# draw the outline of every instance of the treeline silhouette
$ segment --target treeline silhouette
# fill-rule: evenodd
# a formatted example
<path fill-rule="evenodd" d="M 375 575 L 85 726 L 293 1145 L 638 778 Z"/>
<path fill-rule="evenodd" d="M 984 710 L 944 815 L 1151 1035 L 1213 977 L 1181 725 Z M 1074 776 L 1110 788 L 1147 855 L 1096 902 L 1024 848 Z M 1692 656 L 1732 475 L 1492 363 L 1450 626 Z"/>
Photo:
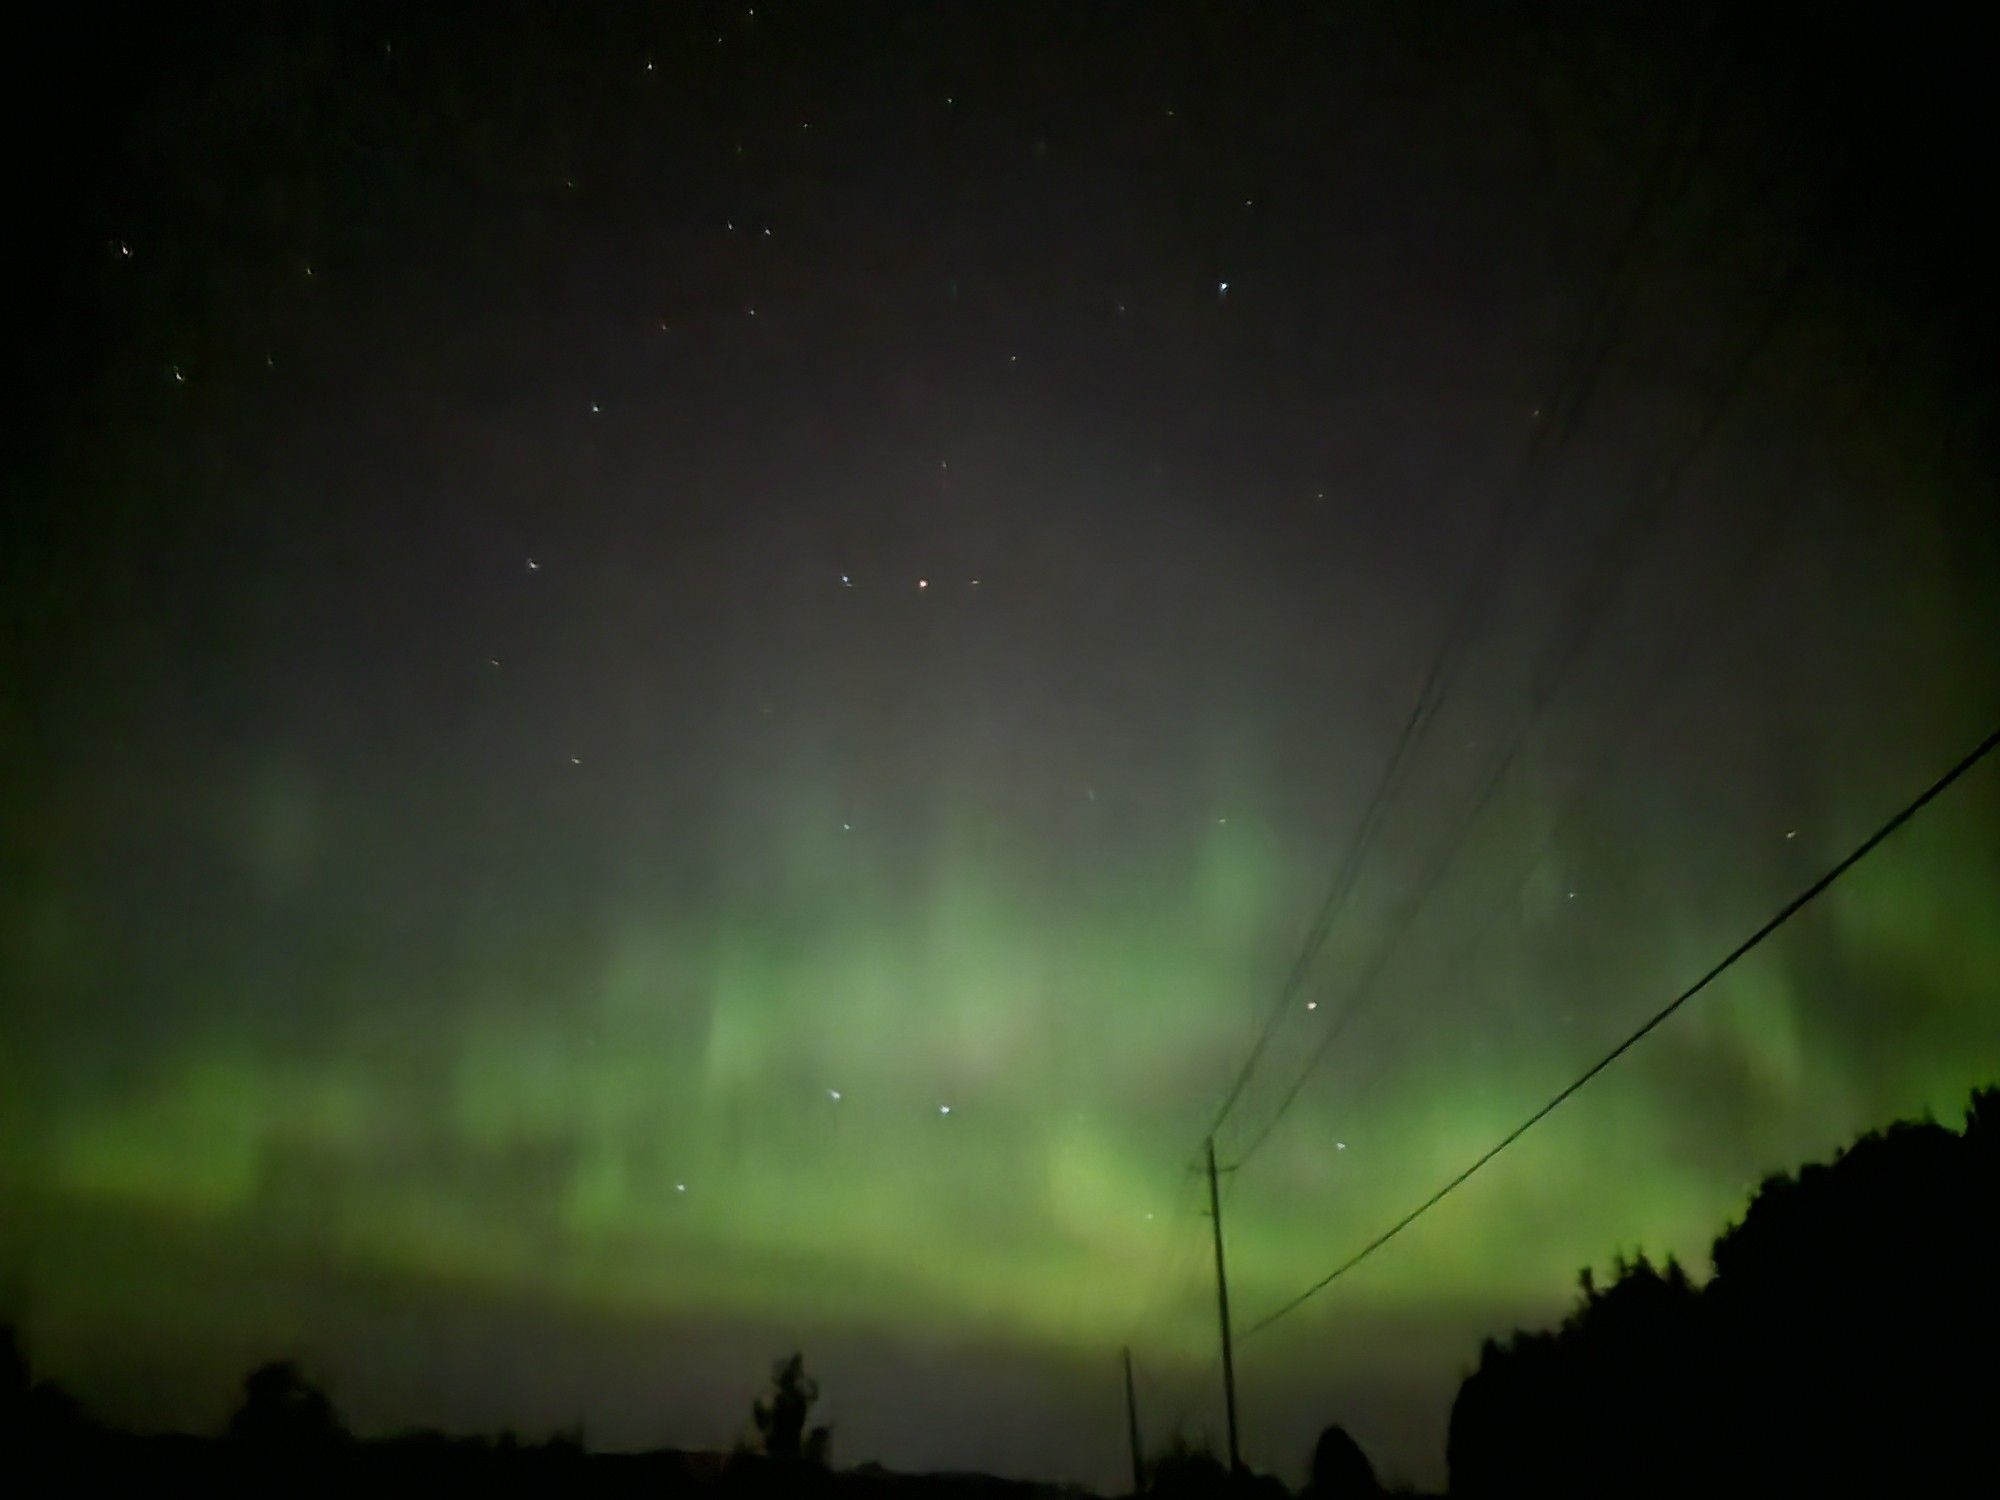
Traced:
<path fill-rule="evenodd" d="M 1580 1301 L 1558 1329 L 1488 1341 L 1452 1408 L 1447 1454 L 1453 1496 L 1638 1497 L 1699 1494 L 1960 1496 L 2000 1494 L 2000 1089 L 1975 1091 L 1963 1130 L 1910 1121 L 1862 1137 L 1829 1164 L 1769 1178 L 1713 1246 L 1714 1275 L 1699 1286 L 1673 1261 L 1621 1260 L 1606 1287 L 1582 1272 Z M 769 1393 L 751 1404 L 752 1438 L 726 1453 L 591 1454 L 580 1428 L 536 1441 L 417 1432 L 363 1441 L 346 1430 L 331 1399 L 289 1360 L 253 1369 L 221 1438 L 126 1435 L 92 1420 L 74 1398 L 35 1374 L 11 1327 L 0 1327 L 0 1477 L 39 1476 L 42 1493 L 142 1487 L 205 1494 L 428 1493 L 759 1496 L 817 1494 L 849 1500 L 1029 1500 L 1081 1492 L 974 1475 L 897 1475 L 870 1464 L 842 1472 L 831 1468 L 832 1429 L 810 1421 L 820 1390 L 797 1353 L 774 1364 Z M 1230 1472 L 1208 1447 L 1176 1435 L 1146 1463 L 1141 1488 L 1158 1500 L 1288 1500 L 1286 1485 L 1272 1476 Z M 1366 1455 L 1344 1429 L 1328 1426 L 1314 1449 L 1305 1500 L 1352 1500 L 1385 1493 Z"/>
<path fill-rule="evenodd" d="M 1603 1289 L 1584 1272 L 1578 1305 L 1557 1330 L 1487 1342 L 1451 1413 L 1447 1455 L 1453 1496 L 1667 1496 L 1725 1491 L 1767 1494 L 2000 1495 L 2000 1106 L 2000 1090 L 1975 1091 L 1962 1132 L 1925 1119 L 1865 1135 L 1830 1163 L 1767 1179 L 1742 1218 L 1713 1243 L 1713 1277 L 1698 1287 L 1675 1262 L 1624 1261 Z"/>

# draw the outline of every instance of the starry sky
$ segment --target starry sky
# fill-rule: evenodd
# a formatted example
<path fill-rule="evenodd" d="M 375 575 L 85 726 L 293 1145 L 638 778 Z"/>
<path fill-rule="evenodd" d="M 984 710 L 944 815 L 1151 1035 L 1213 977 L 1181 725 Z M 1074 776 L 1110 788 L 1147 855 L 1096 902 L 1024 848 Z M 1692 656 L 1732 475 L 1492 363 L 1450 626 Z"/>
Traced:
<path fill-rule="evenodd" d="M 775 1355 L 804 1347 L 846 1460 L 1118 1482 L 1124 1460 L 1117 1349 L 1132 1346 L 1146 1433 L 1221 1436 L 1201 1138 L 1245 1058 L 1266 1039 L 1217 1135 L 1236 1312 L 1248 1325 L 1348 1256 L 1689 982 L 1978 740 L 2000 711 L 1991 230 L 1970 190 L 1995 168 L 1968 35 L 1918 7 L 1831 32 L 1690 6 L 1655 16 L 1568 5 L 315 7 L 44 19 L 23 33 L 17 392 L 0 566 L 0 1293 L 42 1366 L 120 1422 L 213 1428 L 254 1359 L 296 1353 L 362 1430 L 584 1426 L 601 1446 L 726 1446 Z M 1578 1268 L 1642 1246 L 1694 1260 L 1758 1178 L 2000 1075 L 2000 781 L 1982 770 L 1390 1250 L 1239 1349 L 1245 1457 L 1296 1481 L 1320 1423 L 1344 1421 L 1387 1472 L 1435 1483 L 1448 1404 L 1482 1337 L 1559 1311 Z M 1347 859 L 1356 873 L 1301 981 L 1286 979 Z M 1425 681 L 1428 711 L 1383 780 Z"/>

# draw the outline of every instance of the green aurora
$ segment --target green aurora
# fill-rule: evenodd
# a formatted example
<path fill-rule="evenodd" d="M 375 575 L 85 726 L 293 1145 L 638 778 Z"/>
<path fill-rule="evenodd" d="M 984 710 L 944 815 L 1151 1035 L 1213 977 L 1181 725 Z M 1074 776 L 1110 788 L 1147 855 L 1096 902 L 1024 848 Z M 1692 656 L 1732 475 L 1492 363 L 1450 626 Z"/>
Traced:
<path fill-rule="evenodd" d="M 1837 68 L 1779 20 L 1751 21 L 1687 180 L 1631 238 L 1642 174 L 1688 121 L 1712 30 L 1660 9 L 1545 26 L 1541 7 L 1200 7 L 1144 27 L 1104 9 L 916 6 L 894 27 L 841 7 L 777 7 L 714 38 L 706 9 L 526 6 L 455 20 L 444 10 L 192 25 L 177 11 L 58 46 L 43 180 L 52 333 L 27 349 L 34 449 L 0 507 L 0 1299 L 39 1366 L 113 1421 L 216 1430 L 253 1362 L 297 1355 L 360 1430 L 586 1426 L 604 1446 L 727 1446 L 774 1357 L 801 1347 L 827 1392 L 839 1459 L 1121 1482 L 1120 1345 L 1133 1348 L 1148 1441 L 1221 1427 L 1202 1133 L 1264 1023 L 1460 599 L 1493 587 L 1348 905 L 1219 1137 L 1237 1327 L 1253 1326 L 1423 1199 L 1766 919 L 1990 730 L 2000 685 L 1990 337 L 1952 299 L 1990 309 L 1991 241 L 1955 157 L 1881 102 L 1875 53 Z M 1246 1458 L 1294 1480 L 1321 1425 L 1342 1421 L 1389 1475 L 1438 1479 L 1448 1405 L 1482 1338 L 1557 1315 L 1580 1269 L 1641 1248 L 1695 1263 L 1759 1180 L 2000 1077 L 2000 770 L 1985 766 L 1387 1250 L 1239 1348 Z M 1485 541 L 1604 286 L 1618 290 L 1609 338 L 1511 556 Z"/>
<path fill-rule="evenodd" d="M 4 1181 L 13 1275 L 40 1325 L 89 1344 L 135 1326 L 168 1337 L 220 1257 L 258 1273 L 433 1288 L 449 1299 L 527 1300 L 588 1317 L 722 1320 L 844 1336 L 923 1328 L 1085 1367 L 1129 1339 L 1200 1426 L 1215 1335 L 1194 1146 L 1274 980 L 1290 874 L 1274 832 L 1241 805 L 1090 893 L 1040 880 L 1031 855 L 993 859 L 1019 835 L 968 819 L 911 896 L 860 828 L 823 827 L 788 844 L 762 873 L 772 896 L 754 909 L 620 918 L 598 940 L 531 955 L 546 935 L 502 932 L 456 994 L 395 993 L 369 972 L 270 975 L 271 1004 L 305 983 L 377 989 L 307 1036 L 280 1024 L 189 1029 L 84 1082 L 52 1087 L 9 1048 Z M 2000 969 L 2000 935 L 1964 873 L 1992 874 L 1964 806 L 1993 809 L 1992 788 L 1970 787 L 1957 811 L 1913 828 L 1831 897 L 1811 941 L 1886 979 L 1861 1012 L 1827 1015 L 1813 972 L 1776 943 L 1362 1272 L 1244 1347 L 1245 1381 L 1310 1362 L 1339 1377 L 1341 1329 L 1464 1323 L 1467 1335 L 1554 1307 L 1575 1268 L 1637 1246 L 1695 1261 L 1757 1177 L 1898 1111 L 1955 1109 L 1971 1080 L 2000 1073 L 2000 1045 L 1978 985 Z M 1499 966 L 1497 983 L 1459 1001 L 1468 973 L 1401 964 L 1266 1148 L 1229 1181 L 1227 1228 L 1240 1321 L 1282 1302 L 1463 1163 L 1709 955 L 1717 940 L 1690 922 L 1683 940 L 1649 946 L 1572 1025 L 1538 1022 L 1533 962 Z M 1317 1005 L 1285 1020 L 1266 1072 L 1221 1137 L 1224 1160 L 1270 1108 L 1323 1021 Z M 269 806 L 238 856 L 277 842 L 339 840 L 320 814 Z M 91 944 L 45 915 L 43 964 L 92 969 Z M 1928 1042 L 1862 1065 L 1852 1027 L 1894 1025 Z M 1688 1105 L 1695 1079 L 1729 1079 L 1725 1119 Z M 1430 1007 L 1423 1029 L 1389 1047 L 1384 1024 L 1402 1007 Z M 1547 902 L 1523 924 L 1549 938 L 1569 902 Z M 316 1338 L 296 1309 L 255 1334 Z M 1378 1342 L 1347 1356 L 1361 1370 L 1381 1364 Z"/>

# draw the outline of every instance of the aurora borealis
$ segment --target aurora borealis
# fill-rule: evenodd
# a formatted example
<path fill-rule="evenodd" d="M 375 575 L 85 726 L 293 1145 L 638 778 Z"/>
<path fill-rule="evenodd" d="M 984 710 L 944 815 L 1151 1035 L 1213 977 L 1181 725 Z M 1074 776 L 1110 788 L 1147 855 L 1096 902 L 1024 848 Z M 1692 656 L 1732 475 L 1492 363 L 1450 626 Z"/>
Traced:
<path fill-rule="evenodd" d="M 1918 112 L 1889 140 L 1814 68 L 1673 24 L 1446 6 L 1429 26 L 1382 12 L 857 10 L 514 11 L 484 25 L 344 9 L 39 43 L 74 92 L 35 190 L 50 321 L 26 346 L 43 380 L 5 524 L 0 786 L 0 1297 L 45 1366 L 118 1421 L 214 1428 L 254 1359 L 297 1353 L 360 1428 L 585 1425 L 596 1443 L 726 1446 L 773 1355 L 801 1346 L 824 1384 L 840 1457 L 1118 1482 L 1118 1346 L 1133 1345 L 1148 1437 L 1219 1430 L 1200 1133 L 1262 1024 L 1459 601 L 1486 599 L 1352 901 L 1217 1142 L 1226 1161 L 1257 1136 L 1330 1025 L 1342 1036 L 1225 1193 L 1234 1300 L 1246 1325 L 1315 1279 L 1462 1165 L 1811 880 L 1987 730 L 2000 697 L 1990 386 L 1966 372 L 1982 324 L 1949 312 L 1986 254 Z M 1415 1231 L 1239 1353 L 1247 1456 L 1293 1478 L 1319 1425 L 1342 1420 L 1389 1472 L 1435 1480 L 1450 1393 L 1484 1336 L 1551 1315 L 1583 1266 L 1641 1246 L 1696 1261 L 1756 1180 L 2000 1075 L 2000 782 L 1983 770 Z M 1498 543 L 1491 522 L 1601 301 L 1610 331 L 1576 412 Z M 1683 179 L 1634 165 L 1673 160 L 1718 53 L 1731 56 Z"/>

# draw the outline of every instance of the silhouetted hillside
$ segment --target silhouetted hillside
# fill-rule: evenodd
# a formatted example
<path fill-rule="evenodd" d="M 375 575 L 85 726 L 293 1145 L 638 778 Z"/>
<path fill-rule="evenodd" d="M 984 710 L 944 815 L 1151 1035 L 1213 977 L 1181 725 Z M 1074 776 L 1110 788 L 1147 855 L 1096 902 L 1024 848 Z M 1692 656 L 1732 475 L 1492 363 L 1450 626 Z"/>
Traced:
<path fill-rule="evenodd" d="M 2000 1091 L 1977 1091 L 1962 1133 L 1925 1120 L 1864 1136 L 1831 1163 L 1765 1181 L 1742 1220 L 1714 1243 L 1715 1276 L 1698 1288 L 1675 1264 L 1621 1263 L 1610 1287 L 1599 1289 L 1585 1272 L 1579 1305 L 1558 1330 L 1489 1343 L 1454 1404 L 1447 1450 L 1453 1495 L 1681 1495 L 1747 1488 L 1767 1493 L 1991 1494 L 2000 1470 L 2000 1246 L 1994 1233 L 2000 1194 Z"/>
<path fill-rule="evenodd" d="M 1565 1497 L 1767 1494 L 1986 1495 L 2000 1469 L 2000 1280 L 1995 1207 L 2000 1201 L 2000 1090 L 1976 1092 L 1963 1131 L 1909 1122 L 1863 1137 L 1829 1164 L 1766 1180 L 1743 1217 L 1714 1243 L 1715 1276 L 1699 1287 L 1674 1263 L 1620 1262 L 1608 1287 L 1583 1272 L 1579 1304 L 1558 1329 L 1488 1342 L 1453 1406 L 1447 1450 L 1454 1495 Z M 808 1425 L 818 1388 L 798 1354 L 774 1364 L 770 1392 L 749 1409 L 758 1444 L 730 1453 L 589 1454 L 578 1430 L 535 1442 L 419 1432 L 368 1441 L 350 1435 L 330 1397 L 289 1360 L 253 1369 L 222 1437 L 130 1436 L 95 1424 L 63 1390 L 38 1378 L 10 1328 L 0 1327 L 0 1433 L 12 1481 L 27 1475 L 36 1494 L 154 1491 L 208 1495 L 674 1495 L 739 1500 L 807 1494 L 842 1500 L 1051 1500 L 1084 1492 L 977 1475 L 898 1475 L 869 1464 L 842 1473 L 827 1466 L 831 1430 Z M 1282 1500 L 1286 1488 L 1272 1476 L 1230 1472 L 1210 1451 L 1175 1440 L 1148 1463 L 1147 1494 L 1167 1500 Z M 1341 1428 L 1329 1426 L 1316 1445 L 1305 1500 L 1344 1500 L 1382 1493 L 1365 1453 Z"/>

